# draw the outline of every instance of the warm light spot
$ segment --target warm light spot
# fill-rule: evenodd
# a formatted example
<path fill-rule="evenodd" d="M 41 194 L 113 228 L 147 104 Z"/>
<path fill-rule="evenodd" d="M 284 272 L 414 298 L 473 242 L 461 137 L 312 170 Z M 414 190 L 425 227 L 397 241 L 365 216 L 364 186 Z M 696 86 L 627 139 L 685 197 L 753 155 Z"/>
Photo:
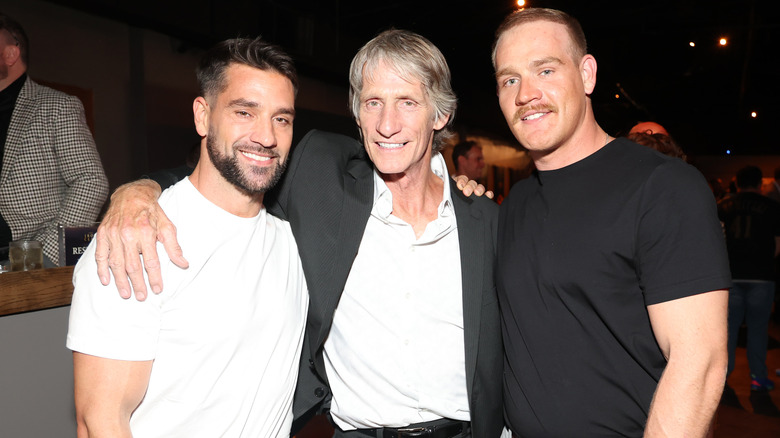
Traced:
<path fill-rule="evenodd" d="M 690 48 L 691 47 L 695 47 L 695 42 L 691 41 L 689 43 Z"/>
<path fill-rule="evenodd" d="M 719 39 L 719 43 L 721 46 L 725 46 L 729 43 L 728 42 L 727 38 L 723 37 Z"/>
<path fill-rule="evenodd" d="M 620 95 L 619 94 L 615 94 L 615 98 L 618 99 L 619 99 Z"/>
<path fill-rule="evenodd" d="M 752 118 L 756 118 L 757 116 L 757 112 L 753 111 L 752 113 L 751 111 L 751 116 Z"/>
<path fill-rule="evenodd" d="M 525 0 L 517 0 L 517 5 L 522 8 L 523 7 L 524 7 L 526 3 Z"/>

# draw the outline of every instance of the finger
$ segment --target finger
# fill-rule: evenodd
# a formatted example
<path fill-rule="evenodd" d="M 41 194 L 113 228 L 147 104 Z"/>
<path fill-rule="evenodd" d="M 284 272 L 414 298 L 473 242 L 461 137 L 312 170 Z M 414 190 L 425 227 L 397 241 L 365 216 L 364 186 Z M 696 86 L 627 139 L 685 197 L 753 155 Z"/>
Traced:
<path fill-rule="evenodd" d="M 175 265 L 183 269 L 187 269 L 189 265 L 187 260 L 184 258 L 182 249 L 178 243 L 176 236 L 177 233 L 175 225 L 168 220 L 164 213 L 160 213 L 158 228 L 158 240 L 162 243 L 169 258 Z"/>
<path fill-rule="evenodd" d="M 478 196 L 482 196 L 485 192 L 485 188 L 482 184 L 478 184 L 474 190 L 474 194 Z"/>
<path fill-rule="evenodd" d="M 490 199 L 494 199 L 494 192 L 489 190 L 485 192 L 485 196 L 486 196 Z"/>
<path fill-rule="evenodd" d="M 474 188 L 472 185 L 468 184 L 467 184 L 462 188 L 462 192 L 466 197 L 471 196 L 472 193 L 473 195 Z"/>
<path fill-rule="evenodd" d="M 121 297 L 127 300 L 131 295 L 131 290 L 130 285 L 126 276 L 126 273 L 124 265 L 124 260 L 121 251 L 109 252 L 109 260 L 108 264 L 115 282 L 115 285 Z"/>
<path fill-rule="evenodd" d="M 466 185 L 469 181 L 467 177 L 463 175 L 459 175 L 454 177 L 455 182 L 458 189 L 463 190 Z"/>
<path fill-rule="evenodd" d="M 110 249 L 110 245 L 108 239 L 105 238 L 101 227 L 98 228 L 95 236 L 96 246 L 95 257 L 97 265 L 97 272 L 101 283 L 105 286 L 110 283 L 110 278 L 108 258 Z"/>
<path fill-rule="evenodd" d="M 124 245 L 123 250 L 125 275 L 128 277 L 136 297 L 140 301 L 145 300 L 147 293 L 146 286 L 139 254 L 141 246 L 137 243 L 129 243 L 134 241 L 134 230 L 128 227 L 122 230 L 122 234 Z M 115 277 L 117 276 L 117 271 L 113 270 Z"/>
<path fill-rule="evenodd" d="M 143 256 L 143 265 L 148 277 L 149 285 L 154 293 L 161 293 L 163 286 L 163 282 L 161 272 L 159 257 L 156 248 L 156 241 L 152 241 L 144 240 L 142 244 L 141 252 Z"/>

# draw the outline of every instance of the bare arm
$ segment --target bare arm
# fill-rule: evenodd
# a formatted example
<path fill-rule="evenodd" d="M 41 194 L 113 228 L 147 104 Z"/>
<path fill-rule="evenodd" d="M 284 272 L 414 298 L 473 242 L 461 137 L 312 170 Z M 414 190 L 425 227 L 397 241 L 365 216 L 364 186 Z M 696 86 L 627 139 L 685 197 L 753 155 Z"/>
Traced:
<path fill-rule="evenodd" d="M 727 364 L 727 309 L 728 290 L 717 290 L 648 306 L 648 313 L 657 342 L 668 361 L 667 365 L 654 395 L 645 432 L 645 437 L 704 437 L 707 433 L 724 388 Z"/>
<path fill-rule="evenodd" d="M 149 180 L 140 180 L 120 186 L 111 197 L 111 204 L 96 234 L 96 258 L 100 280 L 105 285 L 110 284 L 109 269 L 113 275 L 120 294 L 123 298 L 129 298 L 131 294 L 131 283 L 137 299 L 142 302 L 146 297 L 147 292 L 142 269 L 146 270 L 151 288 L 156 293 L 162 292 L 163 284 L 160 269 L 159 257 L 156 250 L 156 241 L 162 242 L 167 253 L 173 263 L 182 268 L 187 268 L 188 264 L 176 239 L 176 228 L 164 213 L 157 202 L 161 190 L 156 182 Z M 143 267 L 138 255 L 143 255 Z"/>
<path fill-rule="evenodd" d="M 148 385 L 153 361 L 125 361 L 102 358 L 74 352 L 74 380 L 78 438 L 123 438 L 132 437 L 129 425 L 130 416 L 142 401 Z"/>

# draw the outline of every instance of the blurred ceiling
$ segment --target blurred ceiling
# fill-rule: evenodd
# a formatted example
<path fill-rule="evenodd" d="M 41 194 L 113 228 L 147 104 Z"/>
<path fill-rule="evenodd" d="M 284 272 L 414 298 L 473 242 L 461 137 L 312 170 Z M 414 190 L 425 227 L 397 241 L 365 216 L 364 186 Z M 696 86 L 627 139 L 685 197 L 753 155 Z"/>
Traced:
<path fill-rule="evenodd" d="M 589 43 L 589 51 L 598 59 L 598 84 L 592 97 L 598 121 L 612 134 L 625 133 L 636 121 L 653 120 L 663 124 L 690 155 L 755 154 L 780 154 L 772 128 L 780 124 L 780 109 L 775 101 L 780 97 L 780 76 L 777 69 L 780 38 L 780 14 L 777 2 L 770 0 L 681 0 L 671 1 L 527 0 L 529 6 L 564 9 L 581 21 Z M 443 51 L 453 72 L 453 85 L 460 101 L 455 121 L 458 129 L 513 141 L 496 102 L 490 55 L 494 30 L 504 17 L 518 6 L 511 0 L 448 1 L 390 0 L 379 2 L 352 0 L 236 0 L 229 2 L 210 0 L 49 0 L 54 3 L 168 34 L 181 42 L 180 49 L 201 48 L 228 37 L 260 35 L 285 47 L 295 58 L 301 73 L 346 87 L 349 61 L 360 46 L 379 32 L 390 27 L 413 30 L 429 38 Z M 720 37 L 729 39 L 726 46 L 717 44 Z"/>

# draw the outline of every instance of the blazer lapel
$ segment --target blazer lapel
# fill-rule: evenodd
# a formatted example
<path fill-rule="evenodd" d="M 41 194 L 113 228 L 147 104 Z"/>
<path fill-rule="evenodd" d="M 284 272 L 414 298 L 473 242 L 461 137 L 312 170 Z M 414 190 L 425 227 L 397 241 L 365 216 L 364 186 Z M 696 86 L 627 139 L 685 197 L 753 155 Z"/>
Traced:
<path fill-rule="evenodd" d="M 479 210 L 471 208 L 472 202 L 459 191 L 453 181 L 450 185 L 457 223 L 460 255 L 463 298 L 464 337 L 466 374 L 468 391 L 470 398 L 473 393 L 473 385 L 476 366 L 480 324 L 481 317 L 485 255 L 485 229 Z"/>
<path fill-rule="evenodd" d="M 338 230 L 338 247 L 336 255 L 337 259 L 333 264 L 333 280 L 328 284 L 344 285 L 348 276 L 360 245 L 373 204 L 373 169 L 367 159 L 357 159 L 350 162 L 344 175 L 344 196 Z M 315 352 L 322 346 L 330 329 L 335 311 L 343 291 L 343 286 L 319 297 L 320 302 L 318 303 L 321 323 L 312 348 Z"/>

